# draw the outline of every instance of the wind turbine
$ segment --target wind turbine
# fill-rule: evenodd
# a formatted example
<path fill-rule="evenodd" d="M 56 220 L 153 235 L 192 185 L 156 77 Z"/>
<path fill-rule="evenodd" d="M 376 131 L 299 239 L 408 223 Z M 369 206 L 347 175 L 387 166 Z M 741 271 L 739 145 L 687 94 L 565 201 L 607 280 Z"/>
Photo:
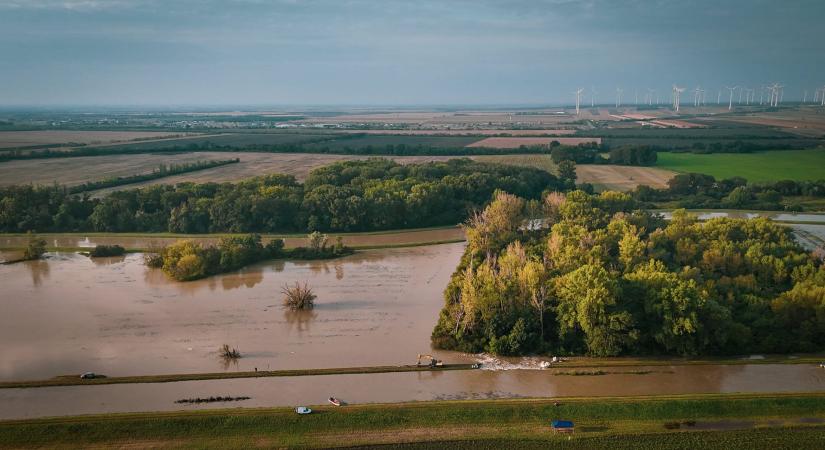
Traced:
<path fill-rule="evenodd" d="M 702 93 L 701 88 L 697 86 L 694 90 L 694 107 L 700 107 L 701 91 Z"/>
<path fill-rule="evenodd" d="M 717 101 L 717 105 L 719 105 L 721 100 L 721 90 L 718 90 Z"/>
<path fill-rule="evenodd" d="M 739 90 L 739 94 L 738 103 L 739 104 L 741 105 L 742 101 L 742 95 L 745 88 L 743 87 L 742 86 Z"/>
<path fill-rule="evenodd" d="M 676 112 L 679 112 L 680 100 L 681 93 L 685 91 L 685 88 L 680 88 L 676 85 L 674 84 L 672 90 L 673 88 L 673 102 L 674 108 Z"/>
<path fill-rule="evenodd" d="M 749 105 L 751 101 L 751 94 L 756 92 L 755 91 L 754 89 L 746 88 L 745 87 L 746 95 L 746 105 Z"/>
<path fill-rule="evenodd" d="M 616 108 L 618 108 L 621 106 L 621 102 L 623 91 L 623 89 L 617 87 L 616 92 Z"/>
<path fill-rule="evenodd" d="M 584 90 L 585 89 L 581 88 L 574 92 L 576 96 L 576 101 L 575 105 L 576 109 L 576 115 L 579 116 L 580 112 L 580 105 L 582 94 Z"/>
<path fill-rule="evenodd" d="M 775 83 L 769 87 L 771 94 L 771 99 L 770 106 L 775 107 L 781 102 L 782 90 L 784 86 L 777 84 L 779 83 Z"/>
<path fill-rule="evenodd" d="M 738 86 L 733 86 L 735 87 L 724 87 L 729 90 L 730 95 L 729 98 L 729 110 L 732 110 L 732 103 L 733 95 L 735 90 L 738 89 Z"/>
<path fill-rule="evenodd" d="M 648 104 L 649 106 L 653 104 L 653 95 L 657 92 L 655 91 L 657 90 L 648 88 L 648 93 L 647 95 L 648 99 Z M 658 97 L 657 99 L 657 105 L 658 103 Z"/>
<path fill-rule="evenodd" d="M 803 99 L 802 103 L 804 104 L 807 103 L 807 99 L 808 91 L 806 90 L 804 90 Z"/>
<path fill-rule="evenodd" d="M 638 105 L 638 88 L 637 90 L 636 88 L 635 93 L 634 105 Z"/>
<path fill-rule="evenodd" d="M 597 93 L 597 92 L 594 87 L 591 87 L 591 107 L 594 107 L 595 105 L 595 96 Z"/>

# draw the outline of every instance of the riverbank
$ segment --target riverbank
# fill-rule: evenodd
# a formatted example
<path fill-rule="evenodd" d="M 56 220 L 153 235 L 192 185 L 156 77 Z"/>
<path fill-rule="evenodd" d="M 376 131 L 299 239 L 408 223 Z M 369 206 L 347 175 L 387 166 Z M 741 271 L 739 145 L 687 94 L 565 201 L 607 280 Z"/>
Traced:
<path fill-rule="evenodd" d="M 825 445 L 825 393 L 806 394 L 748 394 L 589 398 L 447 401 L 395 404 L 354 405 L 341 407 L 314 406 L 312 415 L 298 417 L 291 408 L 234 409 L 156 413 L 113 414 L 0 422 L 0 448 L 63 447 L 109 447 L 118 446 L 164 448 L 175 447 L 289 447 L 322 448 L 346 446 L 388 445 L 392 448 L 540 448 L 563 441 L 566 448 L 711 448 L 817 448 Z M 573 420 L 577 426 L 574 435 L 555 435 L 548 425 L 551 419 Z"/>
<path fill-rule="evenodd" d="M 221 238 L 243 236 L 244 234 L 219 233 L 215 234 L 136 233 L 78 233 L 38 233 L 38 236 L 47 241 L 47 251 L 63 251 L 67 252 L 86 251 L 98 245 L 120 245 L 130 252 L 142 252 L 167 245 L 183 238 L 204 244 L 216 244 Z M 328 233 L 329 242 L 334 242 L 339 235 L 347 247 L 361 250 L 372 249 L 410 247 L 461 242 L 465 240 L 463 229 L 457 226 L 356 233 Z M 307 234 L 261 234 L 263 244 L 275 239 L 284 239 L 285 248 L 293 248 L 306 245 Z M 0 234 L 0 250 L 17 250 L 25 248 L 28 239 L 26 234 Z"/>

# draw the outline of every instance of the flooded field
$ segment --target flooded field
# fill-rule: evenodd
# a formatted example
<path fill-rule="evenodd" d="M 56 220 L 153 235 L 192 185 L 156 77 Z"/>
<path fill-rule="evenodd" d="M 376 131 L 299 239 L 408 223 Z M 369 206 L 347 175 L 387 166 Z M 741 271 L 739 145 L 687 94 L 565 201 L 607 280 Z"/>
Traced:
<path fill-rule="evenodd" d="M 46 240 L 48 246 L 66 248 L 93 248 L 98 245 L 111 245 L 116 244 L 128 249 L 144 249 L 160 247 L 174 242 L 181 239 L 188 239 L 205 244 L 216 244 L 220 238 L 218 235 L 166 236 L 137 235 L 126 233 L 119 234 L 115 233 L 101 235 L 77 233 L 78 234 L 66 233 L 53 234 L 45 233 L 38 235 Z M 464 231 L 458 227 L 443 228 L 401 231 L 382 233 L 365 233 L 341 234 L 345 245 L 357 247 L 398 246 L 450 241 L 464 240 Z M 0 235 L 0 248 L 11 249 L 17 249 L 24 248 L 28 238 L 24 235 Z M 265 244 L 274 237 L 284 238 L 286 247 L 306 246 L 308 241 L 303 235 L 282 237 L 277 236 L 263 235 L 262 240 Z M 334 242 L 337 234 L 329 234 L 330 242 Z"/>
<path fill-rule="evenodd" d="M 788 213 L 765 211 L 718 210 L 688 210 L 689 213 L 697 215 L 700 220 L 708 220 L 714 218 L 735 218 L 748 219 L 760 217 L 766 217 L 775 221 L 786 222 L 820 223 L 825 225 L 825 214 L 809 213 Z M 668 220 L 672 216 L 670 211 L 656 211 Z"/>
<path fill-rule="evenodd" d="M 443 302 L 441 294 L 463 251 L 463 243 L 422 247 L 368 251 L 336 260 L 305 262 L 273 261 L 249 267 L 239 272 L 186 283 L 170 281 L 160 270 L 144 267 L 140 253 L 124 257 L 91 259 L 78 254 L 49 254 L 48 259 L 0 266 L 0 281 L 3 287 L 0 321 L 0 380 L 35 379 L 92 371 L 109 375 L 126 375 L 206 372 L 236 370 L 338 367 L 406 364 L 415 363 L 417 353 L 430 353 L 430 335 Z M 308 312 L 288 312 L 281 307 L 282 285 L 306 280 L 318 296 L 315 310 Z M 238 348 L 244 356 L 234 364 L 225 364 L 216 351 L 224 343 Z"/>
<path fill-rule="evenodd" d="M 636 395 L 727 392 L 818 391 L 825 389 L 825 371 L 813 364 L 776 364 L 608 367 L 591 370 L 558 366 L 541 371 L 538 358 L 494 359 L 477 355 L 431 351 L 429 337 L 443 301 L 441 293 L 463 252 L 463 243 L 367 251 L 333 261 L 294 262 L 274 261 L 256 265 L 239 272 L 186 283 L 170 282 L 160 271 L 143 266 L 140 253 L 111 258 L 90 259 L 79 254 L 51 253 L 46 260 L 0 266 L 0 280 L 3 286 L 0 321 L 0 380 L 41 379 L 90 371 L 113 376 L 184 373 L 415 364 L 417 353 L 431 353 L 451 363 L 482 362 L 483 370 L 237 379 L 150 384 L 54 387 L 26 389 L 0 389 L 0 419 L 94 413 L 236 407 L 288 406 L 323 403 L 330 394 L 351 403 L 493 398 Z M 280 286 L 293 281 L 307 281 L 319 297 L 312 312 L 289 312 L 280 307 Z M 211 396 L 251 396 L 240 402 L 181 405 L 174 400 Z M 244 357 L 231 364 L 218 357 L 217 348 L 225 343 L 238 348 Z"/>
<path fill-rule="evenodd" d="M 777 365 L 669 366 L 614 368 L 615 372 L 648 371 L 642 375 L 629 373 L 598 376 L 571 376 L 557 375 L 561 370 L 490 370 L 315 376 L 276 378 L 238 379 L 151 384 L 60 387 L 28 389 L 0 389 L 0 419 L 111 412 L 162 411 L 215 408 L 291 406 L 324 404 L 331 394 L 352 405 L 358 403 L 532 397 L 659 395 L 678 394 L 754 392 L 809 392 L 825 390 L 825 370 L 813 365 Z M 210 396 L 250 396 L 249 400 L 184 406 L 173 402 L 178 399 Z"/>

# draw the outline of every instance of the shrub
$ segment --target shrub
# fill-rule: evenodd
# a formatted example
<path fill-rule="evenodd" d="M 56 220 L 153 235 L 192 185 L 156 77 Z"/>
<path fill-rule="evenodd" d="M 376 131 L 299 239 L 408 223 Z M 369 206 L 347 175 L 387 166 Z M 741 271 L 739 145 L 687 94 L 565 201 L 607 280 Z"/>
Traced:
<path fill-rule="evenodd" d="M 45 252 L 46 246 L 46 241 L 43 239 L 38 237 L 30 231 L 27 233 L 28 238 L 28 242 L 23 254 L 23 260 L 33 260 L 40 259 Z"/>
<path fill-rule="evenodd" d="M 125 249 L 121 246 L 116 244 L 114 245 L 97 245 L 90 253 L 90 257 L 99 257 L 120 256 L 125 254 Z"/>
<path fill-rule="evenodd" d="M 282 287 L 282 293 L 285 295 L 283 301 L 285 306 L 293 310 L 301 310 L 312 309 L 314 306 L 314 301 L 317 297 L 308 286 L 306 282 L 302 285 L 300 283 L 296 282 L 294 286 L 286 285 Z"/>
<path fill-rule="evenodd" d="M 222 358 L 229 359 L 237 359 L 241 358 L 241 355 L 237 348 L 232 348 L 227 344 L 223 344 L 221 348 L 219 349 L 219 353 Z"/>

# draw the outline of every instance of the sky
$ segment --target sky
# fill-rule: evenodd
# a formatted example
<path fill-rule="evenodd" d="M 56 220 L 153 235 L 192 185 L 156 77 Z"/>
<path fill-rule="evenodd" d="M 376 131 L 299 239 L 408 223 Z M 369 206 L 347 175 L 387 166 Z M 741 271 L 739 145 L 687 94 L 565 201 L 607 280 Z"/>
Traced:
<path fill-rule="evenodd" d="M 576 88 L 595 89 L 597 102 L 613 102 L 617 87 L 623 88 L 625 102 L 653 87 L 666 99 L 674 83 L 686 88 L 705 87 L 710 101 L 724 85 L 759 86 L 777 81 L 785 85 L 785 99 L 794 99 L 825 85 L 825 0 L 635 0 L 443 0 L 0 0 L 0 106 L 25 105 L 530 105 L 571 104 Z"/>

